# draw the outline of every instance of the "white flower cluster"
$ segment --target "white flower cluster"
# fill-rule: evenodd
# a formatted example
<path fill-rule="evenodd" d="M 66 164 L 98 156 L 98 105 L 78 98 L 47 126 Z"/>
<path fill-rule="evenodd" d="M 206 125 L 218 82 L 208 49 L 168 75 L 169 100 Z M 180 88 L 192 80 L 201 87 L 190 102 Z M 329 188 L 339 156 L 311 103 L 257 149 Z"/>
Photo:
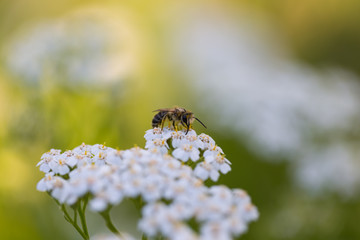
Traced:
<path fill-rule="evenodd" d="M 90 145 L 83 144 L 75 149 L 63 152 L 53 149 L 43 155 L 38 165 L 46 175 L 37 185 L 38 191 L 47 191 L 62 204 L 72 205 L 85 196 L 90 198 L 89 202 L 91 210 L 99 212 L 105 211 L 109 206 L 117 205 L 125 198 L 134 198 L 141 197 L 145 203 L 142 211 L 143 217 L 139 223 L 139 227 L 147 236 L 154 236 L 160 234 L 171 239 L 230 239 L 243 233 L 247 228 L 249 222 L 257 219 L 258 215 L 257 209 L 251 203 L 249 196 L 243 191 L 239 189 L 231 190 L 224 186 L 207 187 L 202 181 L 209 177 L 215 181 L 219 176 L 218 171 L 225 173 L 230 170 L 229 161 L 225 158 L 221 149 L 217 146 L 212 138 L 204 134 L 197 136 L 193 130 L 186 135 L 183 131 L 162 130 L 155 128 L 146 132 L 145 137 L 147 141 L 145 150 L 138 147 L 121 151 L 100 144 Z M 185 164 L 189 159 L 199 162 L 194 169 Z"/>
<path fill-rule="evenodd" d="M 185 239 L 191 240 L 192 239 L 215 240 L 220 239 L 224 240 L 231 239 L 233 235 L 238 236 L 246 231 L 248 222 L 252 221 L 258 218 L 258 213 L 255 207 L 251 203 L 249 196 L 242 190 L 239 189 L 231 190 L 225 186 L 214 186 L 210 188 L 202 186 L 198 186 L 196 190 L 192 189 L 186 190 L 187 193 L 174 199 L 172 203 L 167 205 L 161 202 L 156 202 L 146 205 L 143 210 L 143 219 L 139 222 L 140 229 L 150 236 L 155 236 L 159 231 L 162 235 L 172 239 L 176 239 L 180 240 Z M 194 229 L 198 230 L 200 235 L 196 234 Z M 195 220 L 194 224 L 191 220 Z"/>
<path fill-rule="evenodd" d="M 59 75 L 61 80 L 68 79 L 68 83 L 72 84 L 83 83 L 91 84 L 116 82 L 127 77 L 132 73 L 136 63 L 133 28 L 126 19 L 122 19 L 109 10 L 94 10 L 85 8 L 78 11 L 73 12 L 58 19 L 52 19 L 28 26 L 24 28 L 20 28 L 13 36 L 7 44 L 5 54 L 7 66 L 10 72 L 17 77 L 29 82 L 39 82 L 42 78 L 56 79 Z"/>
<path fill-rule="evenodd" d="M 147 131 L 145 135 L 146 143 L 145 148 L 153 151 L 167 153 L 170 148 L 167 141 L 171 142 L 172 156 L 184 162 L 190 160 L 193 162 L 198 162 L 195 168 L 194 173 L 196 176 L 203 180 L 210 178 L 214 181 L 217 181 L 219 177 L 219 171 L 224 174 L 228 173 L 231 169 L 230 165 L 230 161 L 226 159 L 222 150 L 219 146 L 216 146 L 215 141 L 209 136 L 203 133 L 197 136 L 196 131 L 190 130 L 187 135 L 182 131 L 174 131 L 167 128 L 162 130 L 159 128 L 155 128 Z"/>

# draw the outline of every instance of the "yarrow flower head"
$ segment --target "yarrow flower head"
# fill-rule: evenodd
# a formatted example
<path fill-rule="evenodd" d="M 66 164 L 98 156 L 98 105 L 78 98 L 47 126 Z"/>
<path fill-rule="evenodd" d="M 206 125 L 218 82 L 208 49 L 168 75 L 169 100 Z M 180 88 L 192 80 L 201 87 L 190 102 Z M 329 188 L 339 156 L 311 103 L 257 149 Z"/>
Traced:
<path fill-rule="evenodd" d="M 64 212 L 64 206 L 81 206 L 77 211 L 84 216 L 84 210 L 88 201 L 91 210 L 100 213 L 104 218 L 111 231 L 118 232 L 111 222 L 108 213 L 110 208 L 121 203 L 125 198 L 136 199 L 142 199 L 143 205 L 141 210 L 142 216 L 137 227 L 147 236 L 152 237 L 160 235 L 170 239 L 230 239 L 243 233 L 247 230 L 248 223 L 257 219 L 258 215 L 256 207 L 251 203 L 250 198 L 243 190 L 237 189 L 232 190 L 224 186 L 206 186 L 203 181 L 209 178 L 213 181 L 217 181 L 221 173 L 226 174 L 231 170 L 230 161 L 226 159 L 224 153 L 211 137 L 205 134 L 197 135 L 195 131 L 191 130 L 186 134 L 182 131 L 155 128 L 147 131 L 145 135 L 146 142 L 145 149 L 137 147 L 126 150 L 118 150 L 100 144 L 90 145 L 82 144 L 74 149 L 63 152 L 53 149 L 43 155 L 38 165 L 46 176 L 37 183 L 37 190 L 47 192 L 61 205 Z M 81 231 L 75 220 L 67 216 L 69 222 L 78 227 L 79 234 L 86 234 L 87 230 Z M 188 224 L 193 220 L 198 226 L 196 231 Z"/>
<path fill-rule="evenodd" d="M 196 162 L 194 174 L 203 180 L 207 180 L 209 178 L 214 181 L 217 181 L 220 175 L 219 171 L 224 174 L 228 173 L 231 169 L 231 162 L 227 159 L 226 159 L 222 149 L 216 145 L 215 141 L 209 136 L 203 133 L 198 136 L 194 130 L 190 130 L 186 135 L 184 131 L 173 131 L 168 128 L 162 129 L 158 128 L 147 130 L 145 135 L 146 143 L 145 149 L 155 149 L 160 144 L 156 144 L 161 140 L 162 145 L 166 145 L 168 149 L 170 145 L 169 153 L 171 152 L 172 156 L 183 162 Z"/>

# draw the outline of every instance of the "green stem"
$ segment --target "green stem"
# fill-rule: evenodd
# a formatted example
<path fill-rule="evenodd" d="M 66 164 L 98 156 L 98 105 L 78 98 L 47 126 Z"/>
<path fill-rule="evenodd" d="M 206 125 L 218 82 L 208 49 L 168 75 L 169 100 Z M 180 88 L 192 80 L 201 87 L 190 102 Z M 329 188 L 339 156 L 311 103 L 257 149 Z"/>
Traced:
<path fill-rule="evenodd" d="M 85 197 L 82 211 L 85 212 L 87 206 L 88 200 L 89 198 L 87 194 L 86 197 Z"/>
<path fill-rule="evenodd" d="M 116 235 L 121 236 L 121 234 L 114 225 L 111 220 L 109 212 L 110 209 L 108 209 L 104 211 L 99 214 L 104 218 L 106 225 L 110 231 Z"/>
<path fill-rule="evenodd" d="M 86 220 L 85 213 L 87 202 L 87 197 L 84 201 L 84 205 L 82 209 L 81 204 L 81 202 L 79 202 L 78 209 L 77 209 L 79 213 L 80 220 L 83 230 L 84 234 L 89 238 L 89 236 Z"/>
<path fill-rule="evenodd" d="M 64 217 L 66 221 L 67 221 L 74 226 L 74 227 L 83 238 L 85 240 L 89 240 L 89 237 L 84 234 L 84 233 L 74 220 L 71 218 L 66 209 L 66 206 L 64 204 L 60 204 L 60 203 L 57 199 L 53 198 L 56 203 L 60 208 L 64 214 Z M 50 192 L 47 193 L 51 196 Z"/>
<path fill-rule="evenodd" d="M 67 211 L 65 205 L 61 205 L 61 210 L 63 211 L 65 219 L 74 226 L 74 227 L 83 238 L 85 240 L 89 240 L 89 236 L 84 233 L 81 229 L 74 221 L 70 216 Z"/>
<path fill-rule="evenodd" d="M 77 213 L 76 209 L 72 209 L 74 210 L 74 223 L 77 224 Z"/>

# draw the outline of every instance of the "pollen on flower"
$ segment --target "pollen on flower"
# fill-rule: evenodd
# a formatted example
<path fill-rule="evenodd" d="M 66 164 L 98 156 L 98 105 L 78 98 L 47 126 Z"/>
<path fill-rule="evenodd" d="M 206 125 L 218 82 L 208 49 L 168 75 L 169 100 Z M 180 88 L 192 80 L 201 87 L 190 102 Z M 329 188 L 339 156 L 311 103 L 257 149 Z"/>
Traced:
<path fill-rule="evenodd" d="M 213 144 L 215 143 L 213 139 L 209 136 L 203 133 L 201 133 L 198 137 L 201 141 L 207 144 Z"/>
<path fill-rule="evenodd" d="M 156 154 L 160 153 L 159 149 L 155 148 L 151 148 L 153 149 L 150 149 L 150 152 L 154 154 Z"/>
<path fill-rule="evenodd" d="M 166 160 L 172 160 L 174 159 L 170 156 L 172 155 L 170 155 L 167 153 L 163 155 L 163 159 Z"/>
<path fill-rule="evenodd" d="M 248 197 L 248 195 L 246 191 L 238 189 L 237 189 L 234 191 L 233 192 L 234 195 L 239 197 L 242 198 Z"/>
<path fill-rule="evenodd" d="M 183 148 L 183 150 L 188 152 L 192 151 L 193 147 L 193 146 L 188 144 L 184 144 L 182 148 Z"/>
<path fill-rule="evenodd" d="M 115 151 L 115 155 L 119 157 L 123 157 L 124 151 L 118 149 Z"/>
<path fill-rule="evenodd" d="M 186 135 L 186 139 L 190 141 L 196 141 L 197 140 L 197 136 L 192 135 L 188 135 L 187 137 Z"/>
<path fill-rule="evenodd" d="M 106 155 L 107 154 L 103 152 L 99 152 L 98 158 L 102 160 L 105 159 Z"/>
<path fill-rule="evenodd" d="M 182 132 L 179 132 L 175 131 L 177 132 L 172 132 L 171 135 L 173 139 L 182 139 L 184 137 Z"/>
<path fill-rule="evenodd" d="M 141 152 L 142 149 L 136 145 L 131 149 L 130 149 L 134 155 L 134 156 L 139 157 L 143 156 L 142 155 L 142 150 Z"/>
<path fill-rule="evenodd" d="M 219 154 L 218 154 L 215 159 L 216 159 L 216 162 L 220 164 L 222 164 L 226 161 L 225 160 L 224 156 L 223 156 Z"/>
<path fill-rule="evenodd" d="M 159 146 L 163 146 L 165 143 L 165 141 L 161 139 L 155 139 L 154 141 L 154 145 Z"/>
<path fill-rule="evenodd" d="M 57 178 L 54 183 L 54 187 L 57 188 L 62 188 L 63 186 L 63 182 L 59 179 Z"/>
<path fill-rule="evenodd" d="M 212 165 L 208 163 L 204 162 L 203 162 L 202 166 L 205 170 L 209 171 L 212 170 Z"/>
<path fill-rule="evenodd" d="M 48 151 L 48 154 L 55 156 L 55 155 L 59 155 L 61 151 L 61 150 L 54 149 L 50 149 L 50 151 Z"/>
<path fill-rule="evenodd" d="M 58 161 L 59 165 L 65 165 L 65 161 L 63 159 L 59 159 Z"/>
<path fill-rule="evenodd" d="M 71 151 L 69 150 L 64 153 L 67 157 L 73 156 L 75 154 Z"/>
<path fill-rule="evenodd" d="M 196 179 L 195 183 L 194 181 L 194 186 L 197 187 L 199 187 L 203 185 L 203 181 L 200 179 Z"/>
<path fill-rule="evenodd" d="M 170 164 L 169 162 L 167 166 L 171 169 L 174 169 L 175 167 L 174 163 L 170 162 Z"/>
<path fill-rule="evenodd" d="M 202 133 L 202 134 L 199 135 L 199 139 L 200 139 L 205 142 L 208 143 L 209 143 L 209 137 L 206 135 Z"/>
<path fill-rule="evenodd" d="M 246 205 L 245 208 L 246 211 L 252 211 L 254 209 L 254 205 L 250 203 Z"/>
<path fill-rule="evenodd" d="M 154 128 L 153 130 L 153 134 L 161 134 L 162 132 L 161 128 Z"/>

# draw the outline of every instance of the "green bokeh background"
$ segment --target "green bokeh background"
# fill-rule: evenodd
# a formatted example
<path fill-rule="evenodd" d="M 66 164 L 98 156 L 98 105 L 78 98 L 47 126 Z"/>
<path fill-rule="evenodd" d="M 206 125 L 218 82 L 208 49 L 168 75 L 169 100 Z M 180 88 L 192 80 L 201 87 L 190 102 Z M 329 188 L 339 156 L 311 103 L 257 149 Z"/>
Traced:
<path fill-rule="evenodd" d="M 10 74 L 3 57 L 0 64 L 0 239 L 79 239 L 77 233 L 63 218 L 55 203 L 45 194 L 36 191 L 35 185 L 44 175 L 35 167 L 42 153 L 52 148 L 71 149 L 84 142 L 88 144 L 102 143 L 115 148 L 125 149 L 136 145 L 143 147 L 145 142 L 143 138 L 144 132 L 149 128 L 154 109 L 176 105 L 182 106 L 195 112 L 203 122 L 212 122 L 205 132 L 213 137 L 233 164 L 231 173 L 221 177 L 219 182 L 233 188 L 243 188 L 249 193 L 260 212 L 260 220 L 250 225 L 250 231 L 240 238 L 257 240 L 261 239 L 328 240 L 342 239 L 347 240 L 360 239 L 359 221 L 360 217 L 360 204 L 357 198 L 345 200 L 340 196 L 328 194 L 322 197 L 314 197 L 294 186 L 290 179 L 287 163 L 272 163 L 261 159 L 245 147 L 246 139 L 242 142 L 229 133 L 217 134 L 216 120 L 206 121 L 210 115 L 197 104 L 197 97 L 191 86 L 182 76 L 181 69 L 174 69 L 167 64 L 166 41 L 164 37 L 170 27 L 166 20 L 166 10 L 175 7 L 180 1 L 80 1 L 0 0 L 0 48 L 6 51 L 6 44 L 11 36 L 29 24 L 58 18 L 82 8 L 104 9 L 120 15 L 125 12 L 131 16 L 132 25 L 136 28 L 137 43 L 139 47 L 136 53 L 137 64 L 134 72 L 117 83 L 90 86 L 61 84 L 61 76 L 47 77 L 34 85 Z M 360 27 L 360 1 L 319 0 L 287 1 L 244 0 L 240 1 L 197 1 L 202 4 L 213 4 L 241 12 L 245 9 L 261 22 L 274 24 L 297 59 L 318 68 L 333 66 L 344 68 L 360 74 Z M 130 202 L 125 202 L 112 213 L 118 228 L 138 236 L 135 222 L 139 216 Z M 100 217 L 88 212 L 89 230 L 92 235 L 107 231 Z M 181 1 L 181 5 L 191 7 L 194 1 Z M 194 127 L 198 131 L 204 131 L 199 125 Z"/>

